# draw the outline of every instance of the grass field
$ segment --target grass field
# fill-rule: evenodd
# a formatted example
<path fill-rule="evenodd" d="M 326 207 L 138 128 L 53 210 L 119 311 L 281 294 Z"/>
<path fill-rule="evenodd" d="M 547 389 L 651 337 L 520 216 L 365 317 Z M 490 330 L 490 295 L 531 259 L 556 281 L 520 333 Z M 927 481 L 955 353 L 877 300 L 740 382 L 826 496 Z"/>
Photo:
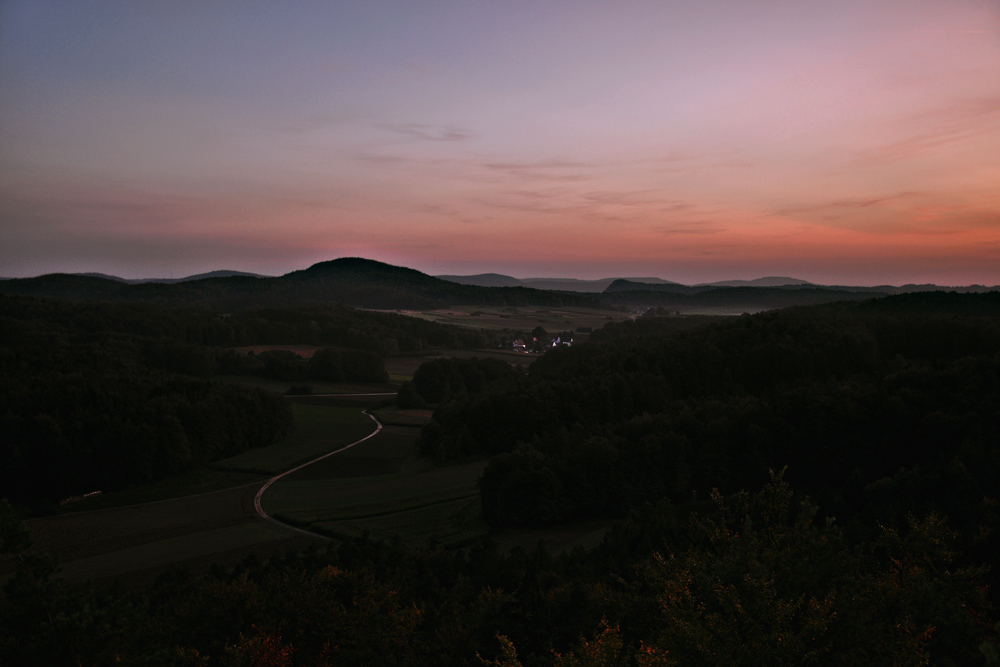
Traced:
<path fill-rule="evenodd" d="M 251 552 L 266 556 L 280 548 L 302 548 L 316 538 L 300 535 L 257 517 L 252 501 L 259 486 L 271 475 L 351 443 L 375 431 L 375 422 L 356 407 L 334 407 L 292 404 L 297 429 L 290 438 L 274 446 L 249 451 L 217 464 L 222 468 L 199 468 L 185 475 L 73 504 L 74 511 L 28 522 L 36 548 L 55 555 L 62 564 L 65 576 L 74 580 L 146 575 L 174 563 L 200 563 L 205 566 L 214 561 L 236 562 Z M 389 455 L 382 463 L 396 462 L 391 471 L 399 470 L 399 462 L 412 454 L 413 436 L 403 441 L 409 447 L 401 455 L 399 445 L 385 452 L 374 446 L 370 455 Z M 371 464 L 353 468 L 370 475 Z M 0 563 L 0 579 L 8 574 Z"/>
<path fill-rule="evenodd" d="M 159 501 L 211 492 L 235 487 L 258 481 L 265 482 L 268 476 L 261 473 L 199 467 L 186 473 L 152 483 L 134 487 L 111 493 L 102 494 L 60 507 L 60 513 L 76 513 Z"/>
<path fill-rule="evenodd" d="M 204 572 L 213 561 L 233 565 L 252 553 L 264 559 L 283 550 L 304 548 L 318 540 L 258 518 L 253 507 L 253 498 L 260 484 L 253 483 L 217 491 L 155 502 L 27 520 L 26 525 L 34 542 L 33 550 L 48 553 L 58 559 L 64 576 L 71 580 L 123 578 L 125 582 L 148 583 L 167 566 L 184 563 Z M 0 582 L 13 572 L 13 563 L 0 558 Z"/>
<path fill-rule="evenodd" d="M 439 544 L 446 548 L 458 548 L 472 543 L 487 536 L 489 531 L 482 519 L 480 501 L 477 495 L 470 497 L 410 510 L 401 511 L 378 517 L 314 523 L 311 527 L 315 531 L 337 538 L 362 535 L 366 534 L 374 539 L 390 541 L 397 537 L 407 544 L 418 546 Z"/>
<path fill-rule="evenodd" d="M 59 508 L 59 513 L 75 513 L 171 499 L 240 486 L 256 481 L 265 481 L 271 475 L 354 441 L 373 431 L 375 426 L 371 419 L 361 414 L 359 407 L 331 407 L 292 404 L 297 429 L 290 437 L 272 446 L 249 451 L 228 459 L 159 481 L 92 497 Z M 400 416 L 396 421 L 415 420 L 419 418 Z"/>
<path fill-rule="evenodd" d="M 263 497 L 263 508 L 272 516 L 288 523 L 336 537 L 366 534 L 387 540 L 397 535 L 407 543 L 424 546 L 433 538 L 445 546 L 457 546 L 484 536 L 489 532 L 481 516 L 477 482 L 486 461 L 437 469 L 415 456 L 415 440 L 419 431 L 414 428 L 386 427 L 380 435 L 326 461 L 316 470 L 305 469 L 274 484 Z M 360 477 L 337 477 L 338 468 L 350 469 L 355 463 L 372 465 L 378 459 L 398 462 L 398 472 Z"/>
<path fill-rule="evenodd" d="M 432 410 L 408 409 L 399 409 L 396 405 L 392 405 L 370 411 L 381 422 L 386 425 L 416 427 L 420 427 L 430 421 L 433 412 Z"/>
<path fill-rule="evenodd" d="M 274 445 L 251 450 L 230 458 L 214 463 L 212 467 L 218 470 L 250 472 L 273 475 L 362 438 L 375 430 L 375 422 L 355 408 L 292 404 L 295 421 L 295 431 L 291 436 Z"/>
<path fill-rule="evenodd" d="M 405 314 L 448 324 L 481 329 L 494 330 L 510 329 L 528 331 L 540 325 L 550 332 L 569 330 L 573 331 L 581 327 L 599 328 L 609 321 L 621 321 L 628 318 L 629 314 L 621 311 L 575 307 L 558 308 L 483 306 L 456 306 L 451 308 L 425 311 L 404 311 Z"/>

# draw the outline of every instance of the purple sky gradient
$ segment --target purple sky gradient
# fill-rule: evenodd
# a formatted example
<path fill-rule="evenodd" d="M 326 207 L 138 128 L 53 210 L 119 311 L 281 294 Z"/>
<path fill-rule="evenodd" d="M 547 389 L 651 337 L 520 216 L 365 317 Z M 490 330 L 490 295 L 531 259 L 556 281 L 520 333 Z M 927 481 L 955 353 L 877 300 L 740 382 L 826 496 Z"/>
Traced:
<path fill-rule="evenodd" d="M 785 274 L 825 284 L 1000 283 L 1000 2 L 996 0 L 669 2 L 433 2 L 11 2 L 0 4 L 0 276 L 26 276 L 55 271 L 97 271 L 129 277 L 176 276 L 223 268 L 278 274 L 340 256 L 364 256 L 436 273 L 500 272 L 520 277 L 654 275 L 684 283 Z"/>

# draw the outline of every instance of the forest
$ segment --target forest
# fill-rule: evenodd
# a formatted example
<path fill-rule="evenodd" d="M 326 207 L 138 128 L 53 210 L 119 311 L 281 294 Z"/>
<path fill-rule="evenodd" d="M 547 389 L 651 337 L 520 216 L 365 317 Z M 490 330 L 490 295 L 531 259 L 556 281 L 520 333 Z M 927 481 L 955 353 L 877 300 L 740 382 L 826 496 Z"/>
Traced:
<path fill-rule="evenodd" d="M 0 425 L 5 437 L 0 452 L 0 486 L 3 496 L 42 511 L 65 498 L 98 490 L 107 492 L 160 479 L 282 439 L 292 426 L 291 410 L 283 399 L 270 392 L 210 380 L 215 375 L 245 375 L 281 380 L 386 382 L 383 357 L 433 347 L 457 349 L 483 346 L 484 338 L 478 332 L 394 314 L 359 311 L 343 306 L 306 306 L 281 309 L 254 308 L 221 315 L 200 309 L 168 309 L 151 304 L 78 303 L 31 297 L 0 295 Z M 242 354 L 232 347 L 274 343 L 324 345 L 308 360 L 281 350 Z"/>
<path fill-rule="evenodd" d="M 1000 294 L 926 293 L 764 312 L 686 326 L 682 317 L 651 314 L 594 331 L 589 343 L 551 350 L 525 369 L 490 359 L 429 360 L 399 392 L 399 405 L 430 405 L 435 412 L 420 436 L 421 450 L 439 464 L 490 459 L 480 481 L 483 515 L 496 531 L 518 526 L 552 527 L 580 521 L 607 521 L 613 526 L 598 548 L 552 556 L 543 546 L 502 552 L 489 541 L 451 552 L 432 544 L 417 551 L 360 537 L 326 548 L 213 570 L 206 578 L 175 569 L 144 590 L 70 585 L 54 576 L 52 560 L 24 553 L 28 541 L 11 506 L 0 503 L 0 549 L 19 558 L 18 572 L 5 587 L 7 605 L 0 610 L 0 660 L 7 664 L 322 665 L 345 664 L 432 665 L 1000 665 L 997 609 L 1000 566 Z M 36 358 L 5 352 L 3 371 L 63 378 L 67 354 L 51 343 L 61 336 L 94 368 L 104 347 L 87 348 L 92 306 L 81 307 L 80 322 L 43 337 L 51 324 L 31 313 L 49 302 L 5 302 L 4 341 L 20 340 Z M 120 346 L 123 363 L 149 382 L 183 382 L 193 407 L 205 382 L 194 376 L 165 375 L 143 362 L 143 336 L 118 324 L 101 329 Z M 177 407 L 175 419 L 183 430 L 187 413 Z M 31 413 L 3 408 L 17 420 Z"/>

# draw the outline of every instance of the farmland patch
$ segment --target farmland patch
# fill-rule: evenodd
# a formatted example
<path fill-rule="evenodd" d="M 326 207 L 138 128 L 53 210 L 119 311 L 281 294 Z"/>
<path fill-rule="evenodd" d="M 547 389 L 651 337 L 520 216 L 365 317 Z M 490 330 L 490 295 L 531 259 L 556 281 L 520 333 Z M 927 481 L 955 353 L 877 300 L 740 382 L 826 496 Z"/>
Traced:
<path fill-rule="evenodd" d="M 487 528 L 481 517 L 477 481 L 486 465 L 485 461 L 443 468 L 422 465 L 410 458 L 411 466 L 401 466 L 397 473 L 356 478 L 325 479 L 302 470 L 274 484 L 263 498 L 264 509 L 271 515 L 295 525 L 333 535 L 352 535 L 364 532 L 391 537 L 397 534 L 407 542 L 424 544 L 434 535 L 450 543 L 487 535 Z M 383 445 L 386 449 L 382 455 L 389 454 L 393 447 L 391 437 L 387 437 Z M 414 433 L 409 435 L 411 448 L 415 437 Z M 398 446 L 402 444 L 403 433 L 399 433 Z"/>
<path fill-rule="evenodd" d="M 277 444 L 245 452 L 214 464 L 217 469 L 255 472 L 265 474 L 275 474 L 357 440 L 372 432 L 376 428 L 371 419 L 353 407 L 333 407 L 292 403 L 296 426 L 293 434 Z"/>

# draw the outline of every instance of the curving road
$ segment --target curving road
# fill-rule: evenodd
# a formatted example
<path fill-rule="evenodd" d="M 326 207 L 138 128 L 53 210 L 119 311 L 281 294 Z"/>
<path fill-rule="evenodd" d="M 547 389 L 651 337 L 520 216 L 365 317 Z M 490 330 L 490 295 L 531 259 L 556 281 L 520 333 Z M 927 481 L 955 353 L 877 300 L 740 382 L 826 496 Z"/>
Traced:
<path fill-rule="evenodd" d="M 261 507 L 261 496 L 272 484 L 283 477 L 368 440 L 385 431 L 382 424 L 372 415 L 363 410 L 378 426 L 375 431 L 355 442 L 295 467 L 264 482 L 256 481 L 216 491 L 132 505 L 31 519 L 26 522 L 35 544 L 31 551 L 45 552 L 58 557 L 65 578 L 80 581 L 88 579 L 108 581 L 121 579 L 129 583 L 145 584 L 171 565 L 186 563 L 199 570 L 206 570 L 213 563 L 235 564 L 252 554 L 265 558 L 271 554 L 289 549 L 304 549 L 312 542 L 329 538 L 285 524 L 267 515 Z M 13 573 L 14 562 L 9 558 L 0 558 L 0 584 Z"/>
<path fill-rule="evenodd" d="M 376 436 L 383 429 L 383 424 L 373 415 L 366 410 L 361 411 L 377 424 L 376 430 L 370 434 L 337 450 L 327 453 L 273 477 L 266 482 L 257 492 L 254 501 L 254 508 L 259 516 L 280 526 L 314 537 L 330 541 L 330 538 L 283 523 L 272 517 L 263 510 L 261 501 L 264 493 L 271 485 L 282 478 L 317 462 L 344 451 L 353 447 Z"/>

